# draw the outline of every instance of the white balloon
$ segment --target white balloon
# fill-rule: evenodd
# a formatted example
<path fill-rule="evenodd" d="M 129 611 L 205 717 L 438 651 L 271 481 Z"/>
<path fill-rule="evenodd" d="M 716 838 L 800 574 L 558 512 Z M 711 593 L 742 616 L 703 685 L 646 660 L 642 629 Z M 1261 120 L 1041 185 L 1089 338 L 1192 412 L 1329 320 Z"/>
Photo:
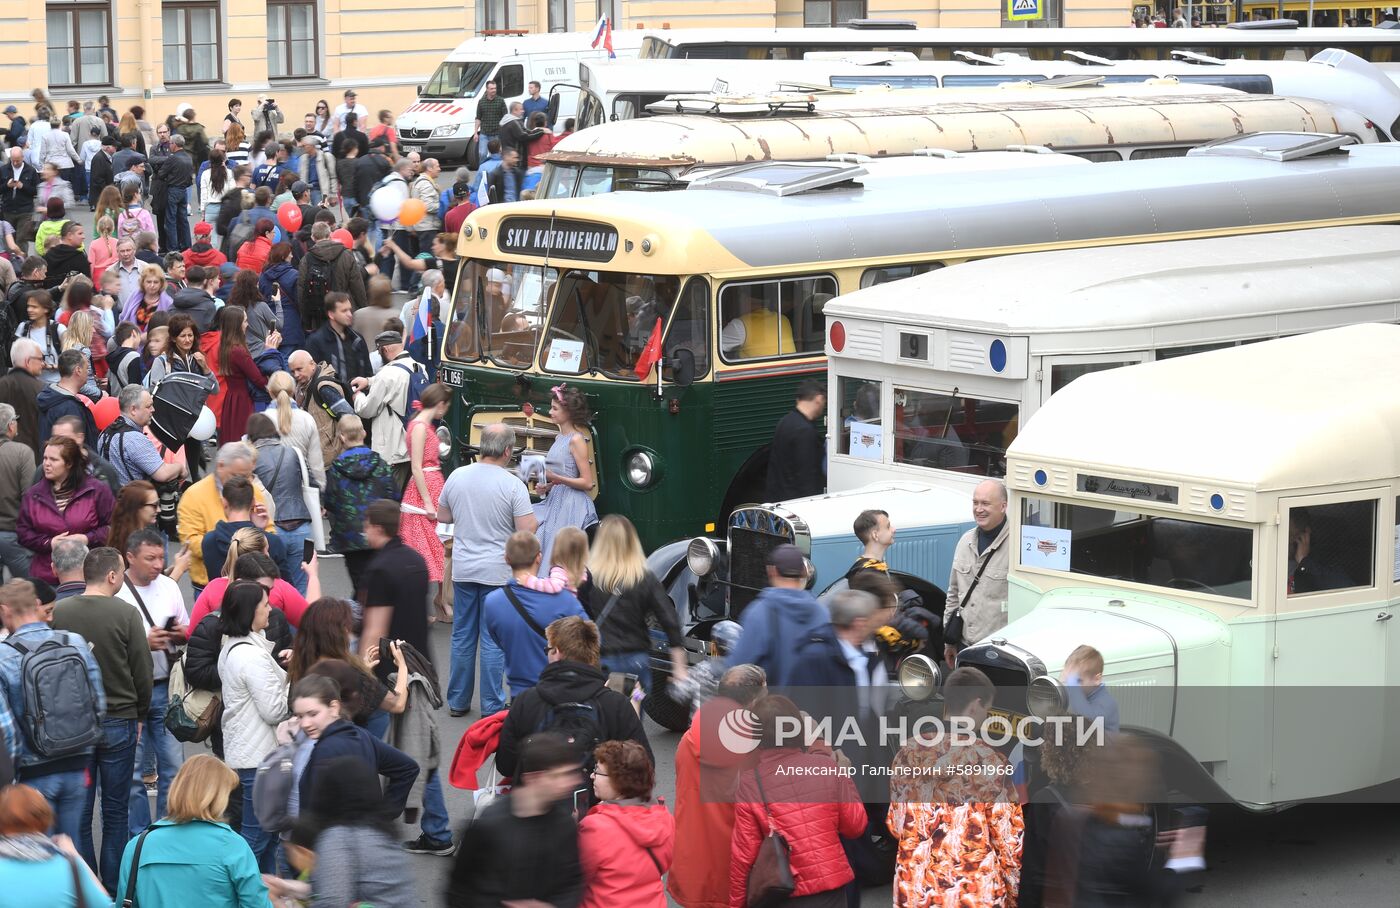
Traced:
<path fill-rule="evenodd" d="M 398 216 L 403 204 L 408 199 L 408 186 L 404 181 L 395 180 L 380 187 L 371 194 L 370 201 L 370 206 L 377 219 L 384 221 L 394 221 Z"/>
<path fill-rule="evenodd" d="M 201 442 L 206 441 L 214 436 L 217 430 L 216 415 L 206 406 L 201 409 L 200 415 L 189 433 L 189 438 Z"/>

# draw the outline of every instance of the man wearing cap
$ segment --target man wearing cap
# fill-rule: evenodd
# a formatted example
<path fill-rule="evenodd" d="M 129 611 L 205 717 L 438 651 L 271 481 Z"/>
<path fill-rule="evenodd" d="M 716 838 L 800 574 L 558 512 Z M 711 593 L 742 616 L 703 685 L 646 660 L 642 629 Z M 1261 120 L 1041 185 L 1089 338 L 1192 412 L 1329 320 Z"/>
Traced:
<path fill-rule="evenodd" d="M 93 211 L 103 189 L 115 182 L 114 156 L 117 152 L 118 140 L 109 135 L 105 135 L 100 139 L 101 147 L 92 159 L 89 172 L 89 206 Z"/>
<path fill-rule="evenodd" d="M 362 125 L 366 123 L 368 115 L 367 109 L 362 105 L 357 103 L 357 95 L 353 89 L 347 89 L 344 93 L 344 102 L 336 107 L 332 114 L 335 124 L 335 133 L 345 130 L 345 118 L 348 113 L 356 113 L 357 123 Z"/>
<path fill-rule="evenodd" d="M 402 335 L 396 331 L 384 331 L 375 336 L 375 344 L 384 364 L 372 377 L 351 380 L 356 414 L 364 421 L 371 422 L 372 450 L 386 461 L 393 471 L 396 484 L 402 487 L 406 482 L 410 466 L 405 433 L 405 412 L 410 409 L 413 402 L 408 400 L 411 374 L 423 370 L 405 349 Z"/>
<path fill-rule="evenodd" d="M 801 551 L 791 544 L 783 544 L 772 550 L 767 561 L 768 587 L 744 609 L 740 622 L 744 631 L 729 660 L 730 665 L 755 664 L 765 669 L 770 687 L 778 688 L 791 682 L 797 663 L 797 651 L 813 631 L 829 623 L 831 619 L 826 609 L 807 588 L 809 566 Z"/>
<path fill-rule="evenodd" d="M 5 142 L 8 147 L 21 147 L 26 133 L 26 121 L 19 113 L 18 108 L 14 105 L 8 105 L 3 112 L 10 122 L 5 135 Z"/>
<path fill-rule="evenodd" d="M 196 265 L 216 269 L 228 262 L 226 256 L 216 247 L 212 246 L 213 225 L 203 221 L 195 225 L 193 232 L 193 244 L 181 254 L 187 269 Z"/>
<path fill-rule="evenodd" d="M 8 152 L 8 159 L 0 170 L 4 185 L 3 203 L 0 207 L 4 220 L 15 228 L 17 243 L 23 251 L 33 237 L 31 228 L 38 185 L 38 175 L 34 167 L 25 160 L 23 148 L 12 146 Z"/>
<path fill-rule="evenodd" d="M 148 171 L 148 158 L 134 151 L 124 160 L 125 170 L 115 170 L 116 158 L 114 158 L 114 173 L 113 182 L 120 192 L 124 192 L 129 185 L 136 187 L 138 191 L 144 188 Z"/>
<path fill-rule="evenodd" d="M 324 197 L 334 197 L 338 189 L 336 184 L 334 163 L 328 154 L 321 149 L 320 137 L 313 133 L 309 133 L 301 139 L 302 154 L 297 157 L 298 178 L 310 188 L 310 201 L 312 205 L 319 205 Z"/>

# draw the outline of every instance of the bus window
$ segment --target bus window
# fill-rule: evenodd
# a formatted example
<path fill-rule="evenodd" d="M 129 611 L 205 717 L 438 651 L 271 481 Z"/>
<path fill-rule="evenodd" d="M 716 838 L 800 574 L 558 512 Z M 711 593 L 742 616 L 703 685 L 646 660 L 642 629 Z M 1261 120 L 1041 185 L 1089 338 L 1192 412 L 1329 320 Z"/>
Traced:
<path fill-rule="evenodd" d="M 540 184 L 541 190 L 537 197 L 541 199 L 552 199 L 569 198 L 573 196 L 578 177 L 578 165 L 551 162 L 546 165 L 546 172 Z"/>
<path fill-rule="evenodd" d="M 1396 519 L 1397 525 L 1395 529 L 1393 573 L 1393 581 L 1400 584 L 1400 497 L 1397 497 L 1395 502 L 1396 506 Z"/>
<path fill-rule="evenodd" d="M 557 271 L 551 269 L 546 273 L 541 267 L 470 259 L 460 271 L 452 321 L 448 331 L 446 351 L 449 358 L 468 360 L 478 359 L 484 354 L 500 365 L 512 368 L 526 367 L 532 363 L 543 320 L 548 293 L 557 277 Z"/>
<path fill-rule="evenodd" d="M 1035 82 L 1042 81 L 1047 77 L 1040 74 L 988 73 L 984 74 L 950 75 L 943 78 L 943 87 L 979 87 L 992 86 L 1010 82 L 1024 81 Z"/>
<path fill-rule="evenodd" d="M 1273 94 L 1273 80 L 1267 75 L 1224 74 L 1204 75 L 1195 75 L 1186 74 L 1176 76 L 1182 84 L 1204 84 L 1233 89 L 1253 94 Z"/>
<path fill-rule="evenodd" d="M 525 94 L 523 66 L 519 64 L 513 64 L 500 67 L 494 78 L 497 83 L 497 92 L 500 97 L 511 98 Z"/>
<path fill-rule="evenodd" d="M 735 362 L 801 354 L 818 353 L 823 350 L 825 337 L 824 305 L 838 293 L 836 280 L 828 276 L 790 278 L 726 285 L 720 293 L 721 353 L 726 362 Z"/>
<path fill-rule="evenodd" d="M 931 272 L 945 266 L 940 262 L 893 265 L 868 269 L 862 275 L 860 285 L 862 289 L 885 283 Z"/>
<path fill-rule="evenodd" d="M 708 374 L 710 366 L 708 354 L 710 293 L 709 285 L 704 279 L 696 277 L 688 282 L 681 294 L 664 343 L 666 361 L 663 371 L 663 378 L 667 381 L 676 381 L 674 365 L 677 353 L 682 350 L 688 351 L 693 358 L 693 380 L 697 380 Z"/>
<path fill-rule="evenodd" d="M 1158 159 L 1163 158 L 1184 157 L 1189 149 L 1188 146 L 1178 146 L 1174 147 L 1144 148 L 1132 151 L 1129 160 Z"/>
<path fill-rule="evenodd" d="M 1289 546 L 1285 582 L 1288 596 L 1344 589 L 1369 587 L 1374 584 L 1373 567 L 1375 558 L 1377 499 L 1289 508 L 1288 517 Z"/>
<path fill-rule="evenodd" d="M 832 88 L 852 88 L 885 85 L 892 89 L 937 88 L 937 78 L 932 75 L 891 75 L 879 76 L 851 75 L 833 75 L 830 80 Z"/>
<path fill-rule="evenodd" d="M 838 378 L 837 397 L 838 412 L 841 419 L 841 428 L 838 440 L 838 454 L 852 454 L 850 441 L 853 424 L 857 427 L 857 437 L 868 437 L 872 433 L 858 431 L 861 427 L 878 426 L 881 422 L 881 382 L 845 377 Z M 874 460 L 880 459 L 878 447 L 872 452 L 858 448 L 855 455 Z"/>
<path fill-rule="evenodd" d="M 617 273 L 570 270 L 561 277 L 554 297 L 553 314 L 542 353 L 544 367 L 547 371 L 574 375 L 597 372 L 611 377 L 637 381 L 638 377 L 633 370 L 659 319 L 664 323 L 675 301 L 679 282 L 676 277 L 667 275 L 628 275 Z"/>
<path fill-rule="evenodd" d="M 612 168 L 599 166 L 584 167 L 575 193 L 577 197 L 589 197 L 595 195 L 608 193 L 612 191 L 614 173 Z"/>
<path fill-rule="evenodd" d="M 895 387 L 894 392 L 894 442 L 893 462 L 981 475 L 1000 476 L 1005 473 L 1005 452 L 1018 431 L 1018 406 L 1014 403 L 989 400 Z"/>
<path fill-rule="evenodd" d="M 1022 527 L 1052 527 L 1069 533 L 1066 571 L 1117 581 L 1126 581 L 1244 600 L 1252 599 L 1253 529 L 1206 523 L 1188 519 L 1160 517 L 1139 512 L 1051 502 L 1027 497 L 1022 504 Z M 1024 535 L 1018 549 L 1022 556 L 1033 542 Z"/>
<path fill-rule="evenodd" d="M 1197 353 L 1207 352 L 1218 349 L 1234 346 L 1233 342 L 1219 342 L 1157 349 L 1154 354 L 1154 358 L 1159 361 Z"/>
<path fill-rule="evenodd" d="M 1121 152 L 1110 150 L 1103 150 L 1101 151 L 1080 151 L 1068 152 L 1074 156 L 1079 157 L 1092 162 L 1114 162 L 1123 160 Z"/>
<path fill-rule="evenodd" d="M 1091 373 L 1133 364 L 1138 361 L 1086 363 L 1062 364 L 1051 365 L 1051 394 L 1055 393 L 1075 379 L 1084 375 Z"/>

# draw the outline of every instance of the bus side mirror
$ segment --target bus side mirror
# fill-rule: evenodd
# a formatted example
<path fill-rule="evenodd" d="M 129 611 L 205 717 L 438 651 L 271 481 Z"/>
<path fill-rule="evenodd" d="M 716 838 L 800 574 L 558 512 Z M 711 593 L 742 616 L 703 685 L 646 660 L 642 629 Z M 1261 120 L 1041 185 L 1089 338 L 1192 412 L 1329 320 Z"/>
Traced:
<path fill-rule="evenodd" d="M 548 100 L 547 115 L 547 122 L 552 124 L 556 122 L 560 107 L 561 97 L 558 92 L 552 92 Z"/>
<path fill-rule="evenodd" d="M 416 94 L 419 96 L 423 95 L 423 85 L 418 85 L 415 89 Z"/>
<path fill-rule="evenodd" d="M 670 364 L 673 375 L 673 383 L 678 386 L 687 387 L 694 383 L 696 367 L 694 352 L 683 347 L 678 349 L 672 354 Z"/>

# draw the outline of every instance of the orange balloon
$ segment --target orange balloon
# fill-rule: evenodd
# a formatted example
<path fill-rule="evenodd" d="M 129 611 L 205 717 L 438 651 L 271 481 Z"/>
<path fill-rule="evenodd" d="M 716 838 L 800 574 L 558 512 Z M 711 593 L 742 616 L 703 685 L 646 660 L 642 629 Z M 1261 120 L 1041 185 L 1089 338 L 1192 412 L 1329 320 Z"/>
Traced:
<path fill-rule="evenodd" d="M 409 198 L 403 202 L 398 218 L 399 223 L 403 226 L 408 227 L 415 225 L 426 216 L 426 206 L 419 198 Z"/>
<path fill-rule="evenodd" d="M 119 400 L 112 396 L 106 396 L 92 406 L 92 413 L 95 424 L 99 431 L 103 430 L 115 420 L 120 414 Z"/>

